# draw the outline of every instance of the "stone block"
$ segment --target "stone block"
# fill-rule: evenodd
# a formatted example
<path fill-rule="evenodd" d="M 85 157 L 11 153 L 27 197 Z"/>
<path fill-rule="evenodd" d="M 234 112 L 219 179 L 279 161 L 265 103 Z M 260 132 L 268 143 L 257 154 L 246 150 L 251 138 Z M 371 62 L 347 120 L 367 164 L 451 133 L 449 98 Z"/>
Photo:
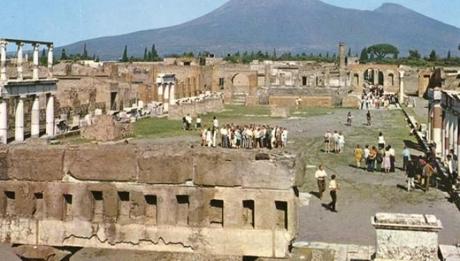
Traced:
<path fill-rule="evenodd" d="M 183 184 L 188 180 L 192 180 L 194 169 L 194 164 L 192 156 L 192 151 L 189 149 L 183 149 L 179 150 L 169 149 L 166 146 L 161 148 L 153 149 L 142 149 L 139 153 L 138 157 L 139 175 L 139 182 L 151 184 Z"/>
<path fill-rule="evenodd" d="M 77 148 L 70 148 L 66 151 L 64 159 L 64 167 L 65 173 L 79 180 L 112 181 L 137 181 L 137 162 L 136 147 L 129 145 L 100 145 L 92 146 L 81 146 Z"/>
<path fill-rule="evenodd" d="M 284 118 L 288 118 L 289 116 L 289 109 L 288 107 L 284 107 L 272 106 L 270 107 L 271 113 L 270 117 Z"/>
<path fill-rule="evenodd" d="M 11 147 L 8 152 L 8 177 L 11 179 L 35 181 L 51 181 L 62 180 L 64 175 L 63 168 L 63 163 L 64 149 L 60 148 L 52 148 L 45 146 L 36 147 L 36 146 L 31 147 L 27 146 L 19 146 L 17 147 Z M 0 152 L 0 163 L 2 162 Z"/>
<path fill-rule="evenodd" d="M 342 100 L 342 107 L 346 108 L 350 108 L 359 109 L 361 105 L 361 100 L 359 96 L 355 95 L 351 95 L 344 97 Z"/>

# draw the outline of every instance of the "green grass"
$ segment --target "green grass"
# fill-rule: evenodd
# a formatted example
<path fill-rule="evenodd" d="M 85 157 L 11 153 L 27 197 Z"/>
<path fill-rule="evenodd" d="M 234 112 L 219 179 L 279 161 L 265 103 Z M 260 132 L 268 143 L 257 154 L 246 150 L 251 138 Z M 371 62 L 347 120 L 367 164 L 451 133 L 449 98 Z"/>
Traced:
<path fill-rule="evenodd" d="M 342 110 L 349 110 L 345 108 L 323 108 L 319 107 L 317 108 L 303 108 L 298 110 L 295 108 L 291 108 L 289 114 L 290 112 L 290 116 L 297 117 L 309 117 L 325 115 L 334 113 L 334 112 Z"/>

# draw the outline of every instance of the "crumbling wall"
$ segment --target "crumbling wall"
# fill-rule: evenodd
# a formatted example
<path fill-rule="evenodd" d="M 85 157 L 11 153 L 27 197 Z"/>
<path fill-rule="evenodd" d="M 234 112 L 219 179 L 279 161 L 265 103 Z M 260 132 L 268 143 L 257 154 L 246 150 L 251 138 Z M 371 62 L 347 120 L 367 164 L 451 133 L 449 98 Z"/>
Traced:
<path fill-rule="evenodd" d="M 143 144 L 139 145 L 91 145 L 64 147 L 29 146 L 3 147 L 0 153 L 0 189 L 0 241 L 16 244 L 102 248 L 196 253 L 200 254 L 278 257 L 285 257 L 297 229 L 297 198 L 293 188 L 298 184 L 296 170 L 304 168 L 304 164 L 291 155 L 271 154 L 269 160 L 256 160 L 256 152 L 236 152 L 222 149 L 192 148 Z"/>
<path fill-rule="evenodd" d="M 121 122 L 116 122 L 112 116 L 108 115 L 101 115 L 93 118 L 93 124 L 82 128 L 81 132 L 81 136 L 86 139 L 90 140 L 103 141 L 112 141 L 130 137 L 133 136 L 134 132 L 133 126 L 129 123 Z"/>
<path fill-rule="evenodd" d="M 224 108 L 223 102 L 221 98 L 206 98 L 205 100 L 189 103 L 183 103 L 179 105 L 173 105 L 169 106 L 168 115 L 168 119 L 181 119 L 189 113 L 192 117 L 197 117 L 198 115 L 203 114 L 214 112 L 221 112 Z"/>
<path fill-rule="evenodd" d="M 328 108 L 333 107 L 333 97 L 329 96 L 300 96 L 301 102 L 300 100 L 299 106 L 300 108 L 319 107 L 324 107 Z M 273 106 L 282 107 L 296 107 L 297 102 L 296 102 L 299 96 L 269 96 L 269 104 Z"/>

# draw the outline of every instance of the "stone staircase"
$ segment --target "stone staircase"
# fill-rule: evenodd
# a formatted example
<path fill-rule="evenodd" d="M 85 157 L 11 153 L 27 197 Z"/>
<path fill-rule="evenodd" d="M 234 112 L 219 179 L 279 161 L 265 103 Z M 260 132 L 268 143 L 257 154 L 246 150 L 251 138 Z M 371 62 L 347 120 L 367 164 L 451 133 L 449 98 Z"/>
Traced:
<path fill-rule="evenodd" d="M 232 105 L 240 105 L 244 106 L 246 103 L 246 98 L 247 94 L 243 92 L 234 92 L 232 98 Z"/>

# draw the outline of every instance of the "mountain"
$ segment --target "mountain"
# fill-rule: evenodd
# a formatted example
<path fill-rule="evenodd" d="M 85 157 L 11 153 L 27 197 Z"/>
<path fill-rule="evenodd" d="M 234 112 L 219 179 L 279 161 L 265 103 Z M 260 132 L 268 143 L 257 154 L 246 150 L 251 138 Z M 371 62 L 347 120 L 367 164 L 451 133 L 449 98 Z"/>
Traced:
<path fill-rule="evenodd" d="M 85 43 L 89 52 L 94 53 L 104 59 L 115 59 L 121 56 L 124 46 L 128 46 L 129 55 L 142 57 L 145 49 L 155 43 L 160 54 L 207 51 L 222 55 L 237 51 L 255 51 L 259 50 L 272 52 L 275 48 L 278 53 L 290 51 L 294 53 L 307 52 L 336 52 L 338 43 L 343 40 L 357 54 L 363 47 L 378 43 L 390 43 L 397 46 L 404 53 L 411 49 L 417 49 L 423 53 L 427 53 L 433 49 L 444 55 L 449 50 L 456 50 L 460 40 L 460 29 L 435 20 L 399 5 L 387 3 L 372 11 L 342 8 L 327 4 L 318 0 L 231 0 L 219 8 L 199 18 L 179 25 L 158 29 L 142 31 L 121 35 L 98 38 L 78 42 L 64 47 L 68 53 L 80 53 Z"/>

